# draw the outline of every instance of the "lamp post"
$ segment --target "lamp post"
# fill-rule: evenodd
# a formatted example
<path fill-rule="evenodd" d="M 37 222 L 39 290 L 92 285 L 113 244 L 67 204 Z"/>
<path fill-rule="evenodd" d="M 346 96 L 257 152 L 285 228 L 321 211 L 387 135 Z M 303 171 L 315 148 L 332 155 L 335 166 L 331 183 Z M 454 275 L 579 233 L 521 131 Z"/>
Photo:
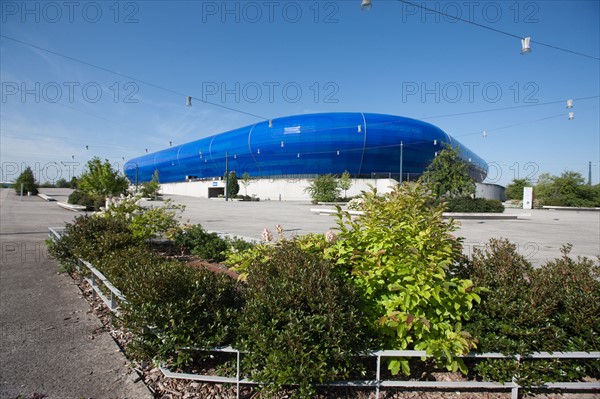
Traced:
<path fill-rule="evenodd" d="M 228 201 L 229 192 L 228 183 L 229 179 L 228 166 L 228 152 L 226 149 L 225 170 L 225 200 Z"/>
<path fill-rule="evenodd" d="M 402 184 L 403 166 L 403 141 L 401 141 L 400 144 L 400 157 L 399 172 L 400 176 L 399 177 L 399 184 Z"/>

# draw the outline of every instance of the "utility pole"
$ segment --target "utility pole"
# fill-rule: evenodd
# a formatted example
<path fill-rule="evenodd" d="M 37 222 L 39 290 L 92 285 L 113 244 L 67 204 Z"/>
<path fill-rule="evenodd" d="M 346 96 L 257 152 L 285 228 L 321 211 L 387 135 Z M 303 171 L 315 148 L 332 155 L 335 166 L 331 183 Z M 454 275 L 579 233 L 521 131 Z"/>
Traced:
<path fill-rule="evenodd" d="M 589 161 L 588 170 L 588 185 L 592 186 L 592 163 L 593 162 Z"/>
<path fill-rule="evenodd" d="M 399 171 L 400 175 L 399 179 L 399 183 L 402 184 L 403 166 L 403 141 L 401 141 L 400 144 L 400 160 Z"/>
<path fill-rule="evenodd" d="M 229 178 L 228 167 L 228 152 L 226 149 L 225 170 L 225 200 L 228 201 L 229 192 L 228 185 Z"/>

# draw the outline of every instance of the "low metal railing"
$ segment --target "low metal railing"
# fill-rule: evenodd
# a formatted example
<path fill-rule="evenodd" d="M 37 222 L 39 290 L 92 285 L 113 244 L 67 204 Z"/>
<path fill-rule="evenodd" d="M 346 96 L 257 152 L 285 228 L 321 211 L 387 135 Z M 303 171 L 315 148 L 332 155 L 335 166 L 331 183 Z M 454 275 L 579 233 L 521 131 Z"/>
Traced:
<path fill-rule="evenodd" d="M 425 351 L 407 350 L 381 350 L 372 352 L 366 356 L 376 357 L 376 376 L 375 380 L 338 381 L 319 385 L 332 387 L 374 388 L 376 392 L 376 399 L 380 397 L 381 388 L 454 389 L 491 389 L 496 390 L 511 389 L 511 399 L 518 399 L 520 386 L 514 381 L 506 382 L 480 381 L 425 381 L 403 380 L 381 380 L 381 359 L 387 357 L 402 358 L 413 357 L 431 357 Z M 158 367 L 166 378 L 181 379 L 205 382 L 236 384 L 236 397 L 240 399 L 240 385 L 257 385 L 258 383 L 241 376 L 241 357 L 244 352 L 228 346 L 207 349 L 187 348 L 206 352 L 236 353 L 236 376 L 232 377 L 174 372 L 163 366 Z M 93 296 L 98 295 L 113 313 L 119 315 L 119 306 L 117 299 L 122 303 L 126 303 L 126 299 L 118 289 L 111 284 L 105 276 L 87 261 L 80 260 L 78 267 L 86 267 L 91 273 L 91 278 L 83 277 L 83 273 L 79 273 L 81 279 L 85 278 L 93 289 Z M 585 359 L 600 360 L 600 352 L 536 352 L 526 355 L 507 355 L 500 353 L 472 353 L 456 356 L 462 358 L 491 359 L 513 359 L 518 362 L 535 359 Z M 579 390 L 583 391 L 592 390 L 600 391 L 600 382 L 552 382 L 530 388 L 537 389 L 548 389 Z M 49 235 L 54 240 L 62 238 L 62 233 L 56 228 L 49 228 Z M 98 282 L 102 283 L 110 292 L 109 298 L 99 289 Z"/>

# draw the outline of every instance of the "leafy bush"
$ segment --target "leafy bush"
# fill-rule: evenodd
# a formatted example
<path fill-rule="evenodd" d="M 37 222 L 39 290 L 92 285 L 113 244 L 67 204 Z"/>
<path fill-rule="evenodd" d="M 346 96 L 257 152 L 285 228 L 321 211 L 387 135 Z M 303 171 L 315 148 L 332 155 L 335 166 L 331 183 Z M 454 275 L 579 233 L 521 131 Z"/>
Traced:
<path fill-rule="evenodd" d="M 159 174 L 156 169 L 150 182 L 144 182 L 140 190 L 140 196 L 147 198 L 156 199 L 158 196 L 160 188 L 159 179 Z"/>
<path fill-rule="evenodd" d="M 244 291 L 246 304 L 242 311 L 237 346 L 249 352 L 243 357 L 243 366 L 253 379 L 264 384 L 267 392 L 277 392 L 282 385 L 299 384 L 296 394 L 301 397 L 310 397 L 314 391 L 313 385 L 347 377 L 354 371 L 360 371 L 360 363 L 356 361 L 357 356 L 373 348 L 369 333 L 368 321 L 362 312 L 357 294 L 348 283 L 334 272 L 331 264 L 320 257 L 304 252 L 292 242 L 282 241 L 276 246 L 270 246 L 270 257 L 264 261 L 255 261 L 250 265 L 247 286 Z"/>
<path fill-rule="evenodd" d="M 78 190 L 74 190 L 69 196 L 67 201 L 69 204 L 85 206 L 87 210 L 93 210 L 96 205 L 96 201 L 92 197 L 85 193 Z"/>
<path fill-rule="evenodd" d="M 363 206 L 366 215 L 354 220 L 346 213 L 338 219 L 339 237 L 333 246 L 325 251 L 328 258 L 334 260 L 340 272 L 346 274 L 362 295 L 368 307 L 366 311 L 386 338 L 386 348 L 425 350 L 434 357 L 437 363 L 450 369 L 466 371 L 464 364 L 455 354 L 464 354 L 474 347 L 475 341 L 462 327 L 462 323 L 467 320 L 474 301 L 479 301 L 478 291 L 469 279 L 461 279 L 448 275 L 449 266 L 461 259 L 461 242 L 449 234 L 457 228 L 452 221 L 448 223 L 442 219 L 443 208 L 439 206 L 433 208 L 427 205 L 433 201 L 431 190 L 422 184 L 403 184 L 384 196 L 378 196 L 375 191 L 365 194 Z M 394 373 L 402 372 L 409 375 L 409 364 L 407 359 L 395 359 L 390 362 L 389 367 Z"/>
<path fill-rule="evenodd" d="M 501 201 L 482 198 L 459 197 L 447 199 L 446 210 L 449 212 L 463 212 L 470 213 L 468 212 L 479 213 L 500 213 L 504 212 L 504 207 Z"/>
<path fill-rule="evenodd" d="M 153 358 L 157 360 L 171 362 L 178 366 L 185 364 L 192 359 L 193 351 L 183 348 L 209 348 L 220 345 L 232 344 L 238 312 L 241 306 L 240 295 L 236 287 L 236 282 L 224 274 L 216 274 L 204 269 L 200 270 L 189 267 L 176 261 L 168 261 L 141 248 L 137 247 L 111 253 L 97 264 L 123 293 L 128 301 L 123 306 L 122 322 L 124 327 L 133 332 L 133 340 L 128 349 L 132 355 L 144 359 Z"/>
<path fill-rule="evenodd" d="M 600 266 L 585 258 L 575 261 L 568 256 L 569 246 L 563 249 L 564 257 L 536 269 L 521 255 L 517 253 L 516 246 L 504 239 L 491 239 L 484 248 L 476 248 L 471 260 L 465 263 L 456 271 L 461 276 L 471 278 L 475 284 L 485 288 L 480 306 L 476 306 L 469 322 L 465 325 L 479 340 L 479 350 L 486 352 L 498 352 L 523 355 L 535 351 L 565 351 L 598 350 L 600 343 Z M 514 377 L 519 384 L 526 387 L 552 381 L 576 380 L 588 375 L 598 374 L 600 362 L 552 360 L 542 360 L 517 362 L 513 360 L 487 360 L 476 365 L 474 369 L 482 378 L 498 381 L 511 381 Z"/>
<path fill-rule="evenodd" d="M 85 215 L 77 217 L 73 223 L 67 223 L 63 237 L 55 242 L 49 241 L 48 246 L 49 252 L 51 256 L 59 261 L 63 270 L 67 272 L 72 272 L 76 266 L 79 258 L 94 263 L 106 255 L 118 250 L 132 246 L 135 242 L 133 235 L 124 222 L 125 221 Z"/>
<path fill-rule="evenodd" d="M 129 185 L 128 181 L 118 170 L 114 170 L 108 160 L 102 162 L 99 157 L 95 157 L 88 161 L 86 167 L 86 171 L 79 177 L 77 184 L 78 188 L 88 194 L 104 197 L 111 196 L 117 196 L 125 193 Z"/>
<path fill-rule="evenodd" d="M 337 180 L 332 174 L 328 174 L 326 175 L 321 175 L 314 179 L 308 187 L 304 191 L 308 193 L 311 197 L 313 203 L 322 202 L 332 202 L 336 200 L 340 195 L 341 191 Z"/>
<path fill-rule="evenodd" d="M 177 233 L 174 237 L 175 244 L 184 252 L 191 253 L 205 260 L 212 260 L 218 262 L 225 260 L 225 256 L 224 252 L 228 250 L 228 244 L 215 233 L 209 233 L 204 230 L 201 225 L 196 225 L 194 226 L 186 226 Z"/>
<path fill-rule="evenodd" d="M 177 229 L 179 225 L 180 214 L 186 206 L 173 204 L 172 200 L 168 200 L 164 202 L 164 206 L 158 207 L 146 207 L 139 205 L 137 198 L 129 197 L 121 200 L 116 204 L 111 205 L 104 213 L 102 217 L 119 220 L 127 224 L 135 239 L 141 242 L 154 238 L 166 235 L 171 231 Z"/>

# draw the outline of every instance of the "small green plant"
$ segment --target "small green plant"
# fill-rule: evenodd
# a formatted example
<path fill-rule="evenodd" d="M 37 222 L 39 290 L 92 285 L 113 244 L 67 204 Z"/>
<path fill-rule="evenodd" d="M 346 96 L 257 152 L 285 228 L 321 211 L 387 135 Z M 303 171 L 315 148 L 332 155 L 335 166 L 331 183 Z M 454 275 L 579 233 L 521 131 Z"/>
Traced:
<path fill-rule="evenodd" d="M 276 392 L 284 385 L 299 384 L 294 396 L 308 398 L 314 394 L 314 385 L 348 377 L 352 373 L 361 371 L 361 364 L 356 357 L 373 348 L 368 321 L 362 312 L 359 298 L 352 286 L 334 272 L 331 264 L 320 257 L 303 251 L 290 241 L 281 241 L 278 245 L 272 246 L 267 259 L 256 259 L 248 268 L 249 273 L 244 293 L 246 304 L 242 311 L 237 346 L 247 352 L 243 359 L 243 368 L 254 380 L 264 384 L 263 388 L 269 395 Z"/>
<path fill-rule="evenodd" d="M 340 193 L 340 188 L 337 180 L 331 173 L 326 175 L 321 175 L 314 179 L 308 187 L 306 187 L 304 191 L 308 193 L 311 197 L 313 203 L 322 202 L 333 202 L 339 197 Z"/>
<path fill-rule="evenodd" d="M 347 197 L 347 190 L 349 190 L 350 189 L 352 185 L 352 181 L 350 173 L 348 171 L 344 171 L 340 178 L 339 177 L 338 185 L 341 190 L 344 190 L 344 199 L 348 198 Z"/>
<path fill-rule="evenodd" d="M 185 206 L 174 204 L 172 200 L 166 200 L 162 206 L 158 207 L 146 207 L 139 205 L 137 197 L 129 197 L 121 200 L 116 204 L 111 205 L 101 217 L 120 220 L 127 224 L 133 235 L 134 239 L 143 242 L 153 238 L 165 236 L 172 230 L 176 230 L 179 225 L 180 218 Z"/>
<path fill-rule="evenodd" d="M 246 197 L 248 197 L 247 190 L 248 187 L 251 183 L 251 177 L 249 173 L 248 172 L 244 172 L 241 178 L 241 183 L 244 187 L 245 193 L 244 193 Z"/>
<path fill-rule="evenodd" d="M 184 226 L 174 237 L 175 244 L 180 248 L 183 253 L 190 253 L 195 255 L 204 260 L 210 260 L 220 262 L 226 259 L 225 253 L 229 247 L 227 242 L 219 237 L 216 233 L 209 233 L 205 231 L 201 225 L 196 225 L 192 226 Z M 238 243 L 235 245 L 242 245 Z"/>
<path fill-rule="evenodd" d="M 340 273 L 345 274 L 361 294 L 367 307 L 366 312 L 386 340 L 386 348 L 423 350 L 432 355 L 437 364 L 453 371 L 459 370 L 466 372 L 465 363 L 454 355 L 465 354 L 475 347 L 475 339 L 461 326 L 468 318 L 474 302 L 479 302 L 478 290 L 470 280 L 453 277 L 448 272 L 450 266 L 461 258 L 461 243 L 450 234 L 456 228 L 453 222 L 445 222 L 442 218 L 443 206 L 432 207 L 428 205 L 433 199 L 429 188 L 421 184 L 404 184 L 396 187 L 390 194 L 380 196 L 375 192 L 365 193 L 363 207 L 365 215 L 354 220 L 346 212 L 340 212 L 338 223 L 339 234 L 335 244 L 325 251 L 326 256 L 334 261 Z M 389 364 L 390 370 L 396 374 L 401 371 L 408 376 L 410 372 L 408 359 L 394 359 Z"/>
<path fill-rule="evenodd" d="M 145 198 L 156 199 L 158 196 L 160 190 L 159 175 L 158 170 L 155 170 L 151 181 L 143 183 L 140 191 L 140 195 Z"/>
<path fill-rule="evenodd" d="M 38 191 L 37 185 L 35 179 L 32 169 L 28 166 L 17 178 L 15 181 L 14 188 L 17 194 L 20 194 L 22 188 L 24 194 L 30 193 L 33 195 L 37 195 Z"/>

